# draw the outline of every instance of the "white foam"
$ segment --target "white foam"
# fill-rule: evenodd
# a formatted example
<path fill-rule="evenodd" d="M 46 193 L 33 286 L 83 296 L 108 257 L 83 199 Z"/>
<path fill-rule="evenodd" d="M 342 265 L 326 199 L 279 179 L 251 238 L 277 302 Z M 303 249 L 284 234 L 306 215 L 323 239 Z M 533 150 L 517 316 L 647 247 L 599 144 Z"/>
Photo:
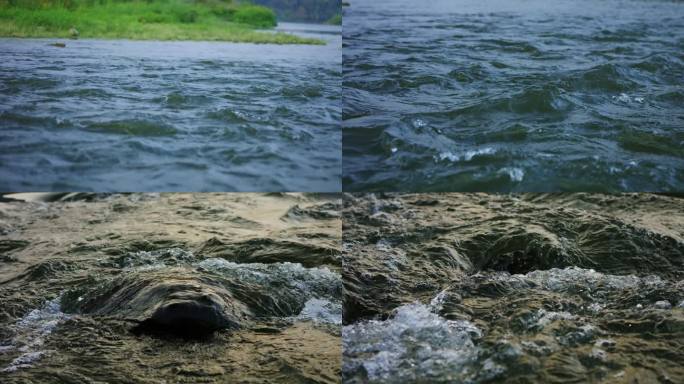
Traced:
<path fill-rule="evenodd" d="M 209 258 L 193 264 L 197 267 L 218 273 L 226 277 L 253 284 L 268 285 L 277 284 L 284 287 L 297 290 L 307 299 L 317 297 L 324 297 L 335 301 L 342 290 L 342 280 L 340 274 L 332 271 L 325 267 L 317 268 L 307 268 L 298 263 L 283 262 L 279 263 L 234 263 L 221 258 Z"/>
<path fill-rule="evenodd" d="M 388 272 L 398 271 L 401 265 L 405 264 L 407 262 L 406 255 L 404 251 L 398 248 L 394 248 L 388 241 L 384 239 L 380 239 L 376 244 L 376 250 L 383 252 L 377 256 L 382 259 L 383 264 L 386 268 Z"/>
<path fill-rule="evenodd" d="M 341 302 L 334 303 L 328 300 L 316 298 L 312 298 L 307 301 L 303 309 L 297 317 L 298 320 L 312 321 L 315 323 L 325 323 L 341 325 L 342 323 L 342 307 Z"/>
<path fill-rule="evenodd" d="M 568 312 L 562 312 L 548 311 L 544 309 L 539 309 L 533 313 L 523 321 L 527 329 L 541 329 L 550 324 L 557 321 L 562 320 L 570 320 L 575 319 L 575 316 Z"/>
<path fill-rule="evenodd" d="M 643 103 L 645 98 L 641 97 L 630 97 L 627 93 L 622 93 L 618 96 L 613 96 L 613 100 L 624 103 L 632 103 L 630 102 Z"/>
<path fill-rule="evenodd" d="M 15 350 L 21 352 L 21 355 L 16 358 L 6 367 L 1 371 L 6 372 L 11 372 L 21 368 L 25 368 L 29 367 L 48 352 L 42 349 L 46 339 L 54 330 L 59 325 L 70 317 L 63 313 L 60 308 L 61 296 L 49 301 L 48 301 L 40 308 L 31 311 L 11 327 L 16 334 L 9 345 L 3 346 L 4 353 L 8 353 Z"/>
<path fill-rule="evenodd" d="M 580 289 L 594 291 L 601 289 L 621 290 L 640 286 L 648 286 L 655 287 L 662 286 L 666 283 L 659 277 L 655 276 L 638 277 L 634 275 L 614 275 L 604 274 L 591 269 L 586 269 L 575 267 L 569 267 L 562 269 L 554 268 L 547 270 L 537 270 L 530 272 L 525 275 L 513 275 L 513 277 L 531 280 L 541 288 L 552 291 L 562 291 Z"/>
<path fill-rule="evenodd" d="M 428 125 L 427 124 L 425 121 L 419 118 L 417 118 L 412 121 L 412 123 L 413 127 L 417 129 L 423 128 Z"/>
<path fill-rule="evenodd" d="M 504 167 L 497 172 L 500 174 L 507 174 L 509 177 L 511 181 L 517 182 L 521 182 L 523 179 L 525 174 L 523 169 L 515 167 Z"/>
<path fill-rule="evenodd" d="M 442 310 L 444 302 L 447 296 L 447 289 L 445 289 L 440 292 L 432 299 L 430 303 L 430 307 L 434 312 L 438 313 Z"/>
<path fill-rule="evenodd" d="M 496 153 L 496 149 L 491 147 L 487 147 L 478 149 L 465 151 L 466 152 L 456 153 L 448 151 L 446 152 L 442 152 L 434 156 L 435 161 L 443 161 L 447 160 L 451 162 L 466 161 L 471 161 L 474 157 L 484 155 L 490 155 Z"/>
<path fill-rule="evenodd" d="M 613 96 L 613 99 L 620 102 L 628 103 L 632 100 L 631 99 L 627 94 L 623 93 L 622 93 L 618 96 Z"/>
<path fill-rule="evenodd" d="M 139 271 L 160 269 L 172 265 L 176 265 L 180 262 L 189 263 L 196 260 L 195 256 L 193 253 L 180 248 L 170 248 L 161 250 L 129 252 L 123 260 L 122 265 L 123 269 L 131 269 Z"/>
<path fill-rule="evenodd" d="M 427 305 L 415 303 L 398 307 L 393 317 L 384 321 L 371 320 L 343 327 L 343 344 L 345 357 L 343 370 L 348 371 L 364 370 L 370 381 L 411 381 L 420 378 L 458 375 L 464 378 L 473 374 L 479 350 L 474 344 L 472 340 L 482 337 L 482 333 L 474 324 L 464 320 L 447 320 L 432 312 L 432 308 Z"/>
<path fill-rule="evenodd" d="M 507 368 L 497 363 L 490 358 L 486 359 L 478 375 L 478 379 L 484 381 L 488 381 L 500 376 L 504 374 Z"/>

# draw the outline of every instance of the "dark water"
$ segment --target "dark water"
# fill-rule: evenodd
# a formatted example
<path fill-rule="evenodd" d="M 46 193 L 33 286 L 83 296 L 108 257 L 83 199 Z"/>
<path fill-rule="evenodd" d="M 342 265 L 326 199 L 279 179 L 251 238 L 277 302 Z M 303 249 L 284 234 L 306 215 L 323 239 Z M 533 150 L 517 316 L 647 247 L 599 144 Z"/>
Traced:
<path fill-rule="evenodd" d="M 419 4 L 404 0 L 377 1 L 357 0 L 347 7 L 344 15 L 343 78 L 343 187 L 348 190 L 440 190 L 533 191 L 557 190 L 606 191 L 680 190 L 684 189 L 684 3 L 666 1 L 436 1 Z"/>
<path fill-rule="evenodd" d="M 52 39 L 0 39 L 0 183 L 0 190 L 31 191 L 54 190 L 140 191 L 269 190 L 333 191 L 340 189 L 341 157 L 340 109 L 341 39 L 339 27 L 306 27 L 298 31 L 298 35 L 321 37 L 329 42 L 324 46 L 288 46 L 198 42 L 149 42 L 84 40 L 66 42 L 66 48 L 51 47 Z"/>
<path fill-rule="evenodd" d="M 645 194 L 346 194 L 344 213 L 343 278 L 345 291 L 343 317 L 343 383 L 684 383 L 684 367 L 678 362 L 684 359 L 684 278 L 683 206 L 679 198 Z"/>

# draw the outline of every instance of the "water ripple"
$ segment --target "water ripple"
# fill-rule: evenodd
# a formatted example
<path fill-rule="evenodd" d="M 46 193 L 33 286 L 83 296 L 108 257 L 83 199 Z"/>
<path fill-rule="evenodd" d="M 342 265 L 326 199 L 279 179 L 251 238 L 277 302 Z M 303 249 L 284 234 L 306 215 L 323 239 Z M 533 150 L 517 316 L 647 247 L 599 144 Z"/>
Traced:
<path fill-rule="evenodd" d="M 664 1 L 593 2 L 581 1 L 486 2 L 438 0 L 417 8 L 405 0 L 391 0 L 380 3 L 360 0 L 345 9 L 343 73 L 343 185 L 347 191 L 385 190 L 428 191 L 442 190 L 531 191 L 587 190 L 598 191 L 678 191 L 684 189 L 684 114 L 681 81 L 684 76 L 684 58 L 681 54 L 684 25 L 671 15 L 683 14 L 683 3 Z M 497 153 L 479 154 L 489 147 Z"/>
<path fill-rule="evenodd" d="M 0 39 L 0 51 L 4 59 L 0 65 L 0 190 L 48 190 L 149 191 L 264 190 L 339 191 L 341 171 L 341 91 L 340 34 L 322 36 L 329 42 L 326 46 L 281 46 L 201 42 L 149 42 L 85 40 L 69 41 L 64 49 L 51 48 L 47 39 Z"/>

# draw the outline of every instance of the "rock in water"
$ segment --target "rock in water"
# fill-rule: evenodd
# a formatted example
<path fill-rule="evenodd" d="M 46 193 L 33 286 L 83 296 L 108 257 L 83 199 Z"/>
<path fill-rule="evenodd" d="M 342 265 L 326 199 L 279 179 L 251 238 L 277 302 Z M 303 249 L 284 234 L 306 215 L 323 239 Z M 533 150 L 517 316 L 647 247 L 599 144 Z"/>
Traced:
<path fill-rule="evenodd" d="M 149 318 L 143 321 L 134 331 L 141 333 L 165 333 L 192 338 L 205 336 L 221 329 L 237 329 L 239 325 L 232 316 L 224 312 L 226 304 L 220 296 L 212 293 L 192 292 L 182 291 L 172 294 L 157 306 Z"/>
<path fill-rule="evenodd" d="M 65 48 L 66 46 L 66 44 L 62 43 L 53 43 L 48 45 L 61 48 Z"/>
<path fill-rule="evenodd" d="M 207 336 L 220 329 L 237 329 L 250 316 L 250 311 L 224 288 L 210 279 L 203 278 L 179 270 L 178 274 L 171 277 L 167 275 L 163 276 L 153 273 L 140 274 L 135 273 L 98 286 L 93 289 L 74 290 L 68 294 L 63 303 L 65 311 L 110 316 L 136 321 L 138 325 L 133 329 L 133 333 L 167 334 L 187 338 L 194 338 Z"/>

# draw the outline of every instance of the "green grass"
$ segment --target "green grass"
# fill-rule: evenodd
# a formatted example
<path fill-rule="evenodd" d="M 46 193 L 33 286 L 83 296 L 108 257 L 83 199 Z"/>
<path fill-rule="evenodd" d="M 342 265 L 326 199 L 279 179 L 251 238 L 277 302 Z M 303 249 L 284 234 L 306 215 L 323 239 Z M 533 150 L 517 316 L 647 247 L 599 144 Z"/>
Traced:
<path fill-rule="evenodd" d="M 327 21 L 327 24 L 336 25 L 342 25 L 342 18 L 341 14 L 338 14 L 334 16 Z"/>
<path fill-rule="evenodd" d="M 235 4 L 228 1 L 212 0 L 31 0 L 0 0 L 0 37 L 47 37 L 66 38 L 70 37 L 69 30 L 72 26 L 78 30 L 81 38 L 127 39 L 142 40 L 209 40 L 258 43 L 293 44 L 324 44 L 322 40 L 300 37 L 290 34 L 259 31 L 256 28 L 270 28 L 276 25 L 275 13 L 268 8 L 247 4 Z"/>

